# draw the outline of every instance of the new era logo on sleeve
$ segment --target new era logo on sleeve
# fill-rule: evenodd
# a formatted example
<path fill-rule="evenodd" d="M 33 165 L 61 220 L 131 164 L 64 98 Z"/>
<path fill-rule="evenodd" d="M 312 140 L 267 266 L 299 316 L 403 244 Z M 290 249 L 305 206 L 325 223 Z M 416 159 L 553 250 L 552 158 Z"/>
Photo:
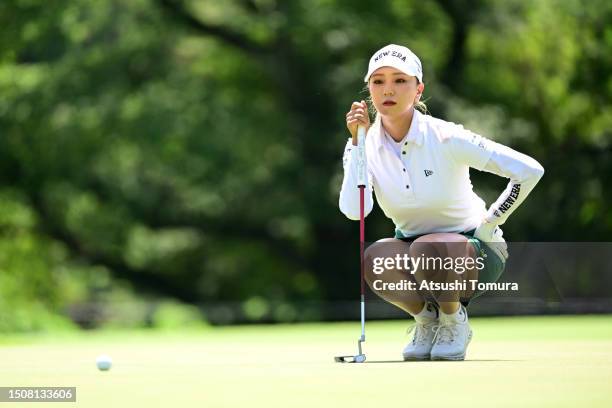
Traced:
<path fill-rule="evenodd" d="M 427 177 L 431 175 L 433 175 L 434 172 L 431 170 L 429 170 L 425 169 L 424 172 L 425 176 Z"/>

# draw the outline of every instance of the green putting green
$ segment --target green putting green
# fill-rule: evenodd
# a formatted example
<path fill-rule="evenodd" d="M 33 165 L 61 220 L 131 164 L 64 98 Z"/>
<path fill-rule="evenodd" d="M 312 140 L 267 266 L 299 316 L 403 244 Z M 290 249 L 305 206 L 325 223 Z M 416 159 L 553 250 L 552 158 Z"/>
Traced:
<path fill-rule="evenodd" d="M 401 351 L 408 338 L 405 333 L 411 321 L 373 322 L 366 324 L 367 339 L 365 350 L 368 360 L 365 364 L 338 364 L 333 361 L 334 355 L 355 354 L 359 328 L 359 322 L 211 328 L 195 331 L 83 332 L 68 334 L 5 338 L 0 345 L 0 386 L 77 386 L 77 403 L 54 403 L 53 406 L 90 407 L 265 407 L 276 406 L 299 407 L 389 406 L 504 407 L 611 407 L 612 400 L 612 316 L 554 316 L 549 317 L 471 318 L 474 336 L 465 362 L 401 362 Z M 113 368 L 107 372 L 99 372 L 95 365 L 96 355 L 107 353 L 113 358 Z M 20 407 L 41 405 L 21 403 Z"/>

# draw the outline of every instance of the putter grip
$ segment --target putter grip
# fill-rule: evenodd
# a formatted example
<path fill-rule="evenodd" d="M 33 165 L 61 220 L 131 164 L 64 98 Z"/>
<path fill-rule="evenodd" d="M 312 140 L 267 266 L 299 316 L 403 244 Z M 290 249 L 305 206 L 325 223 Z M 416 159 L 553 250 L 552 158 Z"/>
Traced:
<path fill-rule="evenodd" d="M 366 186 L 367 182 L 366 175 L 366 167 L 365 146 L 365 142 L 366 132 L 365 128 L 359 126 L 357 130 L 357 135 L 358 143 L 357 147 L 358 151 L 358 163 L 357 161 L 358 171 L 357 175 L 358 177 L 358 186 Z"/>

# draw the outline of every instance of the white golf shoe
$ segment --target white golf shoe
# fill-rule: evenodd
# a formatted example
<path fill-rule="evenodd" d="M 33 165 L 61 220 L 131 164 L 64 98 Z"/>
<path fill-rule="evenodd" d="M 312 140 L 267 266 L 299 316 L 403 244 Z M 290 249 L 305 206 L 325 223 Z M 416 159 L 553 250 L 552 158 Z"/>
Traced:
<path fill-rule="evenodd" d="M 409 328 L 407 333 L 414 332 L 412 340 L 406 346 L 403 351 L 403 355 L 404 361 L 413 360 L 429 360 L 435 333 L 434 329 L 438 324 L 438 313 L 437 306 L 431 302 L 427 302 L 420 313 L 414 316 L 415 320 L 415 324 Z"/>
<path fill-rule="evenodd" d="M 472 331 L 468 321 L 467 313 L 464 307 L 461 306 L 464 318 L 464 322 L 458 322 L 454 317 L 440 313 L 439 321 L 436 327 L 434 327 L 434 337 L 433 346 L 431 350 L 431 360 L 464 360 L 467 348 L 472 337 Z"/>
<path fill-rule="evenodd" d="M 413 338 L 406 346 L 403 351 L 403 357 L 404 361 L 415 360 L 429 360 L 431 351 L 433 346 L 433 341 L 435 333 L 434 329 L 438 326 L 438 319 L 425 322 L 416 322 L 408 331 L 407 333 L 414 332 Z"/>

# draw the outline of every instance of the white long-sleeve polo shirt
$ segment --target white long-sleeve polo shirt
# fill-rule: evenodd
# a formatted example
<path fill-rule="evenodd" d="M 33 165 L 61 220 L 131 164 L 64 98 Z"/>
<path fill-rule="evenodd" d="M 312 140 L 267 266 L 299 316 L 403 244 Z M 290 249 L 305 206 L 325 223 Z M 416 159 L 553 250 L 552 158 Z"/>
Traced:
<path fill-rule="evenodd" d="M 365 144 L 368 181 L 365 197 L 365 215 L 369 214 L 373 206 L 372 191 L 385 215 L 393 221 L 397 232 L 406 237 L 438 232 L 464 232 L 474 229 L 484 222 L 501 225 L 522 202 L 544 174 L 544 169 L 537 161 L 504 145 L 491 141 L 456 124 L 425 115 L 415 110 L 410 128 L 404 140 L 399 158 L 387 139 L 381 121 L 377 119 L 368 131 Z M 344 176 L 339 199 L 340 210 L 350 219 L 359 220 L 359 191 L 357 185 L 357 150 L 349 137 L 345 150 L 343 162 Z M 487 212 L 484 201 L 474 192 L 469 175 L 469 167 L 494 173 L 510 179 L 508 186 Z"/>

